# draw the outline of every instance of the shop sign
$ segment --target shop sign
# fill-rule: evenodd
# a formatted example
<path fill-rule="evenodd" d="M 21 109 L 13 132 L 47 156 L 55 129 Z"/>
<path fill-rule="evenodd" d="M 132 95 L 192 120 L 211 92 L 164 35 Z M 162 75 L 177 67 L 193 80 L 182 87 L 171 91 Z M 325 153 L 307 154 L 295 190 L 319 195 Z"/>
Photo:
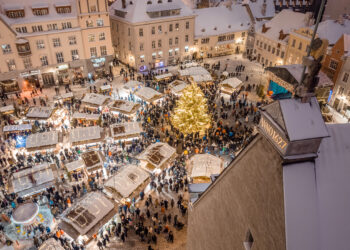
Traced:
<path fill-rule="evenodd" d="M 155 68 L 163 67 L 164 66 L 164 62 L 162 61 L 158 62 L 155 63 Z"/>
<path fill-rule="evenodd" d="M 68 64 L 62 64 L 64 65 L 60 65 L 56 68 L 58 68 L 58 70 L 64 70 L 69 68 Z"/>
<path fill-rule="evenodd" d="M 266 117 L 262 116 L 260 122 L 259 127 L 267 138 L 271 141 L 272 141 L 275 146 L 283 153 L 285 153 L 288 144 L 287 140 L 283 138 L 283 137 L 274 126 L 270 124 L 271 123 L 267 121 Z"/>
<path fill-rule="evenodd" d="M 23 77 L 27 77 L 32 75 L 36 75 L 40 74 L 40 70 L 33 70 L 29 71 L 20 73 L 20 76 Z"/>
<path fill-rule="evenodd" d="M 147 70 L 147 66 L 145 65 L 143 65 L 139 67 L 139 69 L 142 73 L 142 71 L 146 71 Z"/>
<path fill-rule="evenodd" d="M 103 57 L 99 58 L 95 58 L 91 59 L 91 63 L 92 62 L 94 67 L 99 67 L 104 66 L 105 62 L 105 58 Z"/>

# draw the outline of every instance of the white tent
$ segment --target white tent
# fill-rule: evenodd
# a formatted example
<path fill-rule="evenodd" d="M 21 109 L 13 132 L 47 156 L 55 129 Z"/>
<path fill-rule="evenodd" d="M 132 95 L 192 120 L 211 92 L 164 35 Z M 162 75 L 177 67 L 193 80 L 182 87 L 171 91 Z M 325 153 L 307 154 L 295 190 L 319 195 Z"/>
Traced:
<path fill-rule="evenodd" d="M 208 154 L 196 154 L 190 158 L 190 165 L 192 169 L 191 176 L 193 178 L 201 178 L 210 179 L 210 176 L 214 174 L 220 174 L 223 169 L 223 160 L 218 157 Z"/>
<path fill-rule="evenodd" d="M 242 84 L 242 81 L 239 79 L 235 77 L 231 78 L 226 79 L 220 83 L 221 91 L 224 93 L 228 94 L 232 94 L 235 90 L 236 89 Z"/>
<path fill-rule="evenodd" d="M 137 188 L 141 186 L 148 180 L 150 176 L 148 172 L 141 168 L 135 165 L 126 165 L 115 175 L 105 182 L 105 187 L 107 187 L 118 193 L 122 198 L 128 198 Z"/>

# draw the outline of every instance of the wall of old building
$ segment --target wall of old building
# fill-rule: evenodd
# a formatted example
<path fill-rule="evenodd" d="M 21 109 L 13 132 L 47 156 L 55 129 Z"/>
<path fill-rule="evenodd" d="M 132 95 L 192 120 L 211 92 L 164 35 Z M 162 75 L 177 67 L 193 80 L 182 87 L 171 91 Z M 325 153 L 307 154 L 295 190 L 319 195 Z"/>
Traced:
<path fill-rule="evenodd" d="M 189 250 L 235 249 L 236 250 L 245 249 L 243 243 L 246 239 L 247 232 L 250 231 L 254 240 L 252 249 L 273 250 L 281 250 L 286 249 L 284 218 L 284 204 L 283 191 L 282 160 L 280 156 L 270 143 L 263 136 L 259 135 L 254 140 L 236 159 L 195 203 L 189 213 L 187 248 Z"/>

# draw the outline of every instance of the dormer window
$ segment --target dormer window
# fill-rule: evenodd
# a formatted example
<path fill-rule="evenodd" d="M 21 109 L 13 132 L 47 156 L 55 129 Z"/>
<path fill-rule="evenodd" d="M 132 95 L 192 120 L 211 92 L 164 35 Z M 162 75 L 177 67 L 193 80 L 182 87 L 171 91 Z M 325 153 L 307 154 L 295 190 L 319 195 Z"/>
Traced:
<path fill-rule="evenodd" d="M 149 5 L 152 4 L 152 1 L 148 0 L 150 1 L 147 1 L 148 6 Z"/>
<path fill-rule="evenodd" d="M 5 10 L 6 14 L 7 17 L 12 18 L 23 18 L 25 15 L 24 8 L 9 8 Z"/>
<path fill-rule="evenodd" d="M 62 14 L 71 13 L 71 6 L 69 5 L 63 5 L 55 4 L 56 10 L 56 11 L 58 14 Z"/>
<path fill-rule="evenodd" d="M 162 2 L 162 0 L 158 0 L 158 4 L 161 4 Z"/>
<path fill-rule="evenodd" d="M 49 6 L 46 4 L 34 4 L 36 5 L 32 5 L 32 11 L 33 15 L 38 16 L 48 15 L 49 13 Z"/>

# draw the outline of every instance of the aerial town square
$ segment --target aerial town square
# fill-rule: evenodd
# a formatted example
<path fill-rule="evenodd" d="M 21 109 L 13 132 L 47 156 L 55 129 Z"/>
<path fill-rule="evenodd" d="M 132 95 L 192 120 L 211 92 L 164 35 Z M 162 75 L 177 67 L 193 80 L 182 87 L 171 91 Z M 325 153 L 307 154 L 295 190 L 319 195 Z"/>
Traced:
<path fill-rule="evenodd" d="M 0 250 L 100 250 L 104 249 L 137 250 L 349 250 L 350 216 L 350 0 L 0 0 Z"/>

